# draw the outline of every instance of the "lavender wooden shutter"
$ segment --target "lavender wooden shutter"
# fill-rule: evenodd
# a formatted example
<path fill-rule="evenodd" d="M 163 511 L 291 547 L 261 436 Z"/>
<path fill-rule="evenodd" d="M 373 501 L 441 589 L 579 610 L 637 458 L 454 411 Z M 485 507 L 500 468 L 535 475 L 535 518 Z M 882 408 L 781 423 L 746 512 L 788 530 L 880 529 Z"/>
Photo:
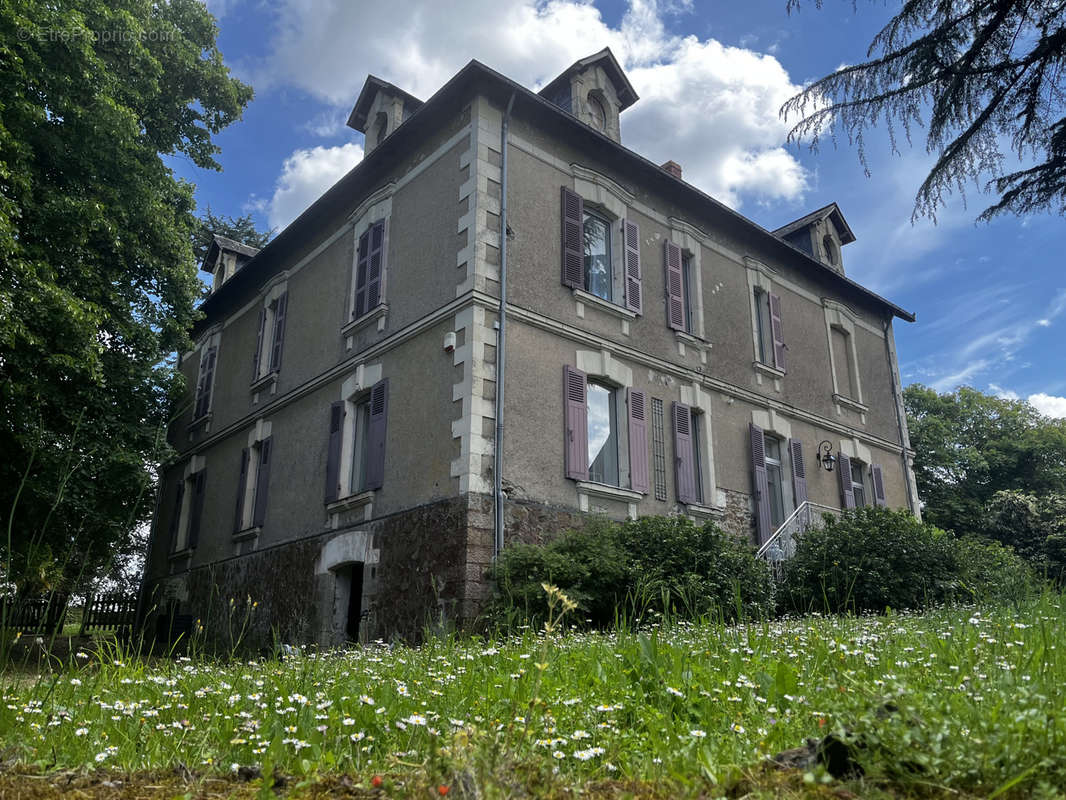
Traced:
<path fill-rule="evenodd" d="M 846 509 L 856 508 L 852 482 L 850 457 L 842 453 L 839 453 L 837 459 L 840 484 L 842 507 Z"/>
<path fill-rule="evenodd" d="M 388 379 L 384 379 L 373 386 L 370 393 L 366 473 L 365 490 L 381 489 L 384 477 L 388 400 Z"/>
<path fill-rule="evenodd" d="M 772 525 L 768 482 L 765 458 L 765 440 L 764 431 L 757 425 L 750 423 L 749 428 L 751 447 L 751 455 L 755 500 L 758 543 L 763 544 L 770 538 Z"/>
<path fill-rule="evenodd" d="M 675 479 L 679 503 L 696 503 L 694 452 L 692 438 L 692 429 L 691 410 L 689 406 L 674 402 L 672 406 L 672 412 L 674 432 L 675 467 Z"/>
<path fill-rule="evenodd" d="M 360 317 L 368 311 L 366 294 L 370 235 L 370 228 L 359 237 L 357 252 L 356 281 L 352 313 L 352 319 Z"/>
<path fill-rule="evenodd" d="M 272 459 L 272 437 L 267 437 L 259 443 L 259 460 L 257 468 L 252 526 L 261 527 L 265 521 L 269 483 L 270 464 Z"/>
<path fill-rule="evenodd" d="M 781 318 L 781 303 L 779 295 L 769 293 L 769 309 L 774 352 L 774 366 L 782 371 L 786 371 L 786 357 L 785 353 L 786 347 L 783 338 Z"/>
<path fill-rule="evenodd" d="M 629 388 L 628 393 L 628 426 L 630 473 L 631 489 L 646 495 L 649 489 L 649 469 L 647 443 L 647 393 Z"/>
<path fill-rule="evenodd" d="M 253 381 L 260 376 L 259 367 L 261 361 L 263 342 L 264 344 L 266 316 L 266 308 L 261 308 L 259 314 L 257 340 L 254 356 L 252 373 Z"/>
<path fill-rule="evenodd" d="M 587 378 L 585 373 L 564 365 L 565 451 L 565 472 L 567 478 L 578 480 L 588 480 L 588 431 Z"/>
<path fill-rule="evenodd" d="M 883 473 L 881 464 L 871 464 L 871 471 L 873 487 L 874 501 L 875 506 L 882 507 L 886 506 L 886 500 L 884 488 Z"/>
<path fill-rule="evenodd" d="M 330 411 L 326 474 L 325 503 L 331 503 L 338 499 L 340 491 L 339 483 L 340 467 L 340 462 L 343 440 L 343 423 L 345 412 L 345 404 L 342 400 L 331 404 Z"/>
<path fill-rule="evenodd" d="M 234 531 L 239 533 L 244 527 L 243 522 L 244 502 L 246 490 L 249 461 L 249 452 L 248 448 L 242 448 L 241 460 L 236 503 Z"/>
<path fill-rule="evenodd" d="M 796 439 L 789 439 L 789 445 L 794 503 L 795 507 L 799 508 L 808 498 L 804 459 L 801 440 Z"/>
<path fill-rule="evenodd" d="M 276 301 L 273 337 L 270 364 L 269 368 L 272 373 L 280 369 L 287 309 L 287 291 Z"/>
<path fill-rule="evenodd" d="M 210 347 L 201 362 L 194 417 L 199 418 L 207 414 L 210 407 L 211 395 L 217 352 L 217 347 Z"/>
<path fill-rule="evenodd" d="M 581 197 L 563 186 L 561 190 L 562 246 L 562 284 L 571 288 L 584 288 L 583 202 Z"/>
<path fill-rule="evenodd" d="M 385 220 L 379 220 L 370 227 L 370 239 L 367 268 L 366 291 L 366 312 L 371 311 L 380 304 L 382 296 L 382 287 L 385 258 Z"/>
<path fill-rule="evenodd" d="M 174 513 L 171 519 L 169 532 L 170 540 L 170 546 L 171 552 L 177 548 L 178 534 L 185 489 L 185 482 L 183 478 L 178 485 Z"/>
<path fill-rule="evenodd" d="M 640 241 L 639 228 L 637 224 L 626 220 L 623 224 L 623 234 L 625 249 L 625 271 L 626 275 L 625 290 L 626 307 L 638 314 L 642 313 L 642 280 L 640 258 Z"/>
<path fill-rule="evenodd" d="M 206 486 L 206 470 L 201 470 L 195 474 L 194 485 L 194 492 L 190 512 L 190 518 L 187 547 L 193 549 L 197 548 L 201 524 Z"/>
<path fill-rule="evenodd" d="M 684 287 L 682 263 L 682 252 L 679 246 L 667 240 L 664 244 L 664 255 L 668 326 L 672 329 L 679 330 L 684 330 L 685 326 L 684 311 Z"/>

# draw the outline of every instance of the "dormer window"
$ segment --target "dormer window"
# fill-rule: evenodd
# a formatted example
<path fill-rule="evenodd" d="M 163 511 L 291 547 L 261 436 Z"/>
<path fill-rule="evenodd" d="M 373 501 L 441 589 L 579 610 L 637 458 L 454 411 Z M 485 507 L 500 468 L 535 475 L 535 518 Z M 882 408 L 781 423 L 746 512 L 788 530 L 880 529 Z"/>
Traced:
<path fill-rule="evenodd" d="M 386 138 L 388 131 L 388 116 L 383 113 L 379 113 L 375 128 L 375 143 L 379 144 Z"/>
<path fill-rule="evenodd" d="M 830 234 L 826 234 L 823 238 L 823 247 L 826 262 L 831 265 L 836 265 L 838 261 L 835 242 Z"/>
<path fill-rule="evenodd" d="M 588 102 L 591 124 L 596 130 L 605 131 L 607 118 L 606 111 L 601 100 L 591 93 L 588 97 Z"/>

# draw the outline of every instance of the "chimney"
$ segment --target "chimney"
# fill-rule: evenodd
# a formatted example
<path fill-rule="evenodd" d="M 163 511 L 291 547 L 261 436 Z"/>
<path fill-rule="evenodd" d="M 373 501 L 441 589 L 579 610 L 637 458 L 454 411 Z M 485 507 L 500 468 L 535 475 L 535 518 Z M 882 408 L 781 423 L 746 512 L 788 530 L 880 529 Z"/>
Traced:
<path fill-rule="evenodd" d="M 660 167 L 678 179 L 682 179 L 682 167 L 673 160 L 669 160 Z"/>

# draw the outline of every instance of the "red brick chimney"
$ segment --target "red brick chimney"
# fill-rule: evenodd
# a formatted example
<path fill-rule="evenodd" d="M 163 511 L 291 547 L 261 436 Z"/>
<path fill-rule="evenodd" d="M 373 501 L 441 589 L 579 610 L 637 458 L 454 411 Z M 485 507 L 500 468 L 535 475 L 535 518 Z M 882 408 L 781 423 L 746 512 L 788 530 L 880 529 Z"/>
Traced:
<path fill-rule="evenodd" d="M 682 167 L 674 161 L 670 160 L 660 166 L 663 169 L 678 179 L 682 179 Z"/>

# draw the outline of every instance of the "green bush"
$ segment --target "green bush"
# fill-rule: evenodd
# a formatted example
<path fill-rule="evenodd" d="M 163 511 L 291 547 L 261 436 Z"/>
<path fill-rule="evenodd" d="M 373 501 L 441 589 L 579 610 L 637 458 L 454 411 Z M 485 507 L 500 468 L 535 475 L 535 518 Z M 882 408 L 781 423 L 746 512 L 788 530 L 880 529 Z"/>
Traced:
<path fill-rule="evenodd" d="M 1011 548 L 978 536 L 969 536 L 955 541 L 957 576 L 956 600 L 983 603 L 1011 602 L 1016 604 L 1036 593 L 1038 582 L 1029 564 Z"/>
<path fill-rule="evenodd" d="M 846 511 L 841 517 L 827 517 L 825 527 L 808 531 L 798 538 L 795 556 L 785 563 L 785 577 L 781 600 L 784 608 L 801 612 L 813 610 L 862 612 L 920 608 L 949 599 L 956 587 L 957 555 L 954 539 L 944 531 L 919 521 L 908 512 L 869 507 Z"/>
<path fill-rule="evenodd" d="M 749 616 L 763 616 L 772 609 L 772 582 L 768 565 L 756 556 L 753 548 L 709 523 L 698 527 L 686 517 L 647 517 L 619 524 L 600 519 L 590 522 L 584 529 L 568 531 L 544 546 L 517 544 L 505 548 L 494 571 L 498 594 L 485 615 L 490 622 L 502 625 L 543 622 L 547 612 L 546 595 L 540 584 L 547 582 L 558 586 L 579 605 L 571 620 L 597 627 L 608 627 L 622 620 L 637 620 L 655 611 L 691 618 L 714 613 L 733 620 L 739 610 Z"/>

